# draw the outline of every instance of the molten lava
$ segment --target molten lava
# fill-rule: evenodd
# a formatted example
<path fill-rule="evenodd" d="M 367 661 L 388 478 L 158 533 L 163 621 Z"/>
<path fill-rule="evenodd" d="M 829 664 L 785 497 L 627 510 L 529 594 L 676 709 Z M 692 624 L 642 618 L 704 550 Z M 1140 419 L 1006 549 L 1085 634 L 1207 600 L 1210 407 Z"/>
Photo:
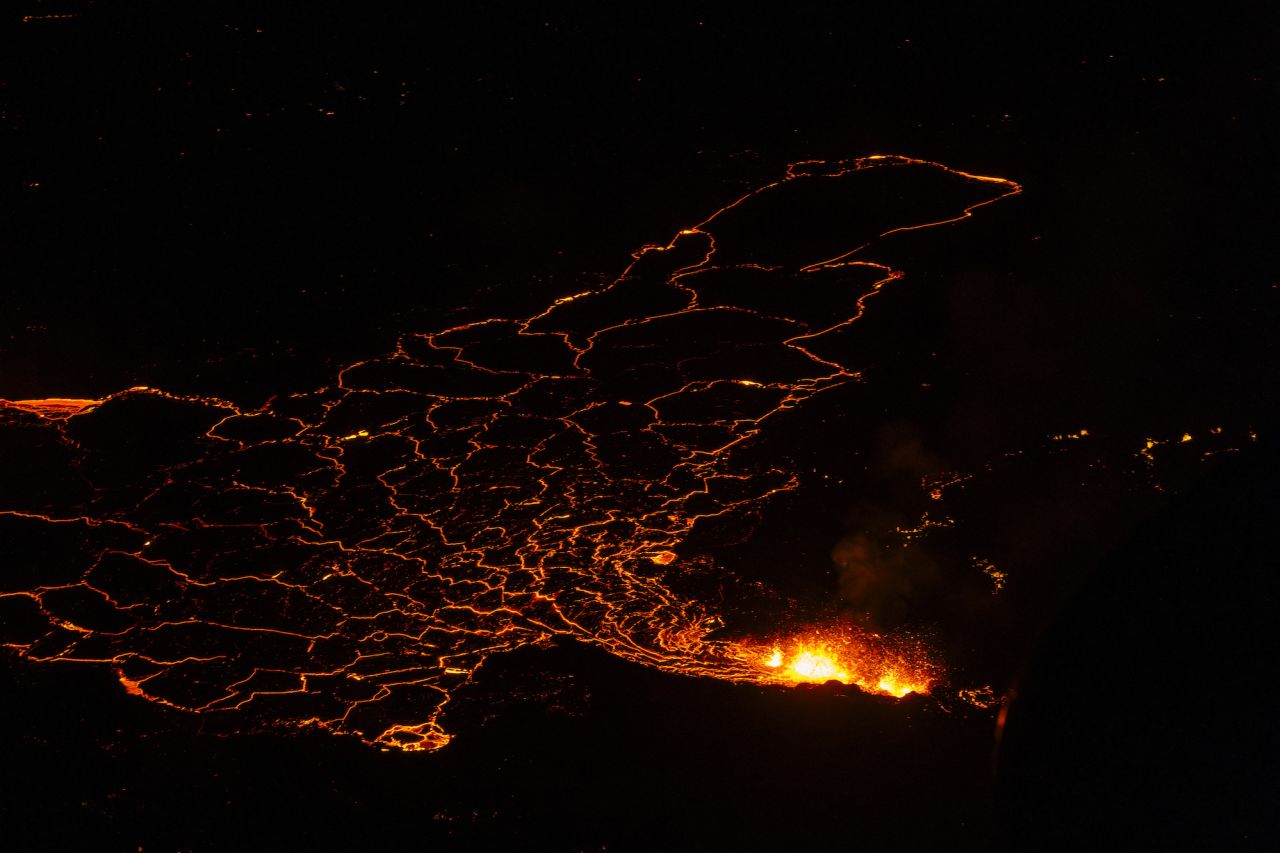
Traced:
<path fill-rule="evenodd" d="M 765 653 L 754 652 L 769 681 L 792 684 L 837 682 L 858 687 L 867 692 L 902 697 L 910 693 L 924 694 L 939 677 L 938 667 L 923 644 L 899 638 L 889 640 L 878 635 L 831 631 L 818 635 L 809 635 L 771 646 Z"/>
<path fill-rule="evenodd" d="M 681 590 L 681 545 L 705 521 L 746 514 L 800 482 L 788 465 L 743 452 L 774 420 L 819 394 L 861 379 L 841 358 L 870 299 L 903 274 L 865 257 L 878 242 L 965 219 L 974 210 L 1020 192 L 1017 184 L 907 158 L 875 156 L 846 162 L 793 164 L 781 179 L 748 193 L 661 246 L 643 246 L 617 280 L 598 290 L 561 297 L 531 316 L 497 318 L 402 336 L 393 352 L 346 366 L 327 388 L 277 397 L 263 407 L 138 387 L 98 400 L 63 397 L 0 403 L 0 431 L 31 474 L 0 506 L 0 534 L 36 557 L 13 560 L 0 584 L 0 622 L 5 645 L 30 661 L 102 664 L 131 695 L 250 727 L 315 726 L 399 749 L 435 749 L 446 743 L 445 706 L 490 656 L 567 635 L 664 672 L 774 685 L 834 680 L 893 697 L 927 690 L 939 677 L 922 642 L 833 630 L 775 643 L 730 642 L 714 633 L 734 615 Z M 801 234 L 791 227 L 800 211 L 819 211 L 824 225 Z"/>

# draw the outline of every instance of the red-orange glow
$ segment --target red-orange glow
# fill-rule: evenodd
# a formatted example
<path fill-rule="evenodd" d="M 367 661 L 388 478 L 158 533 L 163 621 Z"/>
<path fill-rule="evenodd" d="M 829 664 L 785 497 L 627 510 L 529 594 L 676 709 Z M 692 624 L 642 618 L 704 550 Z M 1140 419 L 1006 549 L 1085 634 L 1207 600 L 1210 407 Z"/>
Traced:
<path fill-rule="evenodd" d="M 6 407 L 28 412 L 47 418 L 64 419 L 87 411 L 101 404 L 103 400 L 65 398 L 47 398 L 47 399 L 11 401 L 0 399 L 0 407 Z"/>
<path fill-rule="evenodd" d="M 807 634 L 764 647 L 747 644 L 742 649 L 743 657 L 755 660 L 759 669 L 755 680 L 764 683 L 792 684 L 837 682 L 856 686 L 865 691 L 900 698 L 910 693 L 925 694 L 940 676 L 939 667 L 923 644 L 836 628 Z"/>
<path fill-rule="evenodd" d="M 250 409 L 226 400 L 137 387 L 97 400 L 62 398 L 0 402 L 0 423 L 48 433 L 66 471 L 83 474 L 84 493 L 54 511 L 47 503 L 0 506 L 0 526 L 64 532 L 86 550 L 83 563 L 0 597 L 46 627 L 8 646 L 29 660 L 94 663 L 110 667 L 129 694 L 190 712 L 225 715 L 250 727 L 316 726 L 386 748 L 429 750 L 446 745 L 445 708 L 489 657 L 566 635 L 663 672 L 777 686 L 834 680 L 891 697 L 928 691 L 942 676 L 924 643 L 832 627 L 791 637 L 726 640 L 720 632 L 734 616 L 711 590 L 703 601 L 680 585 L 690 535 L 705 522 L 745 515 L 800 483 L 783 459 L 765 463 L 742 452 L 782 414 L 860 378 L 833 343 L 856 330 L 870 300 L 904 273 L 863 256 L 884 237 L 965 220 L 975 210 L 1021 191 L 1017 184 L 908 158 L 877 156 L 848 161 L 794 163 L 782 178 L 742 196 L 660 246 L 642 246 L 616 280 L 597 290 L 562 296 L 531 316 L 491 319 L 402 336 L 392 352 L 344 366 L 331 385 Z M 858 181 L 905 173 L 946 183 L 958 197 L 852 236 L 834 226 L 800 251 L 736 224 L 735 217 L 801 191 L 877 213 L 876 198 L 857 198 Z M 120 475 L 82 464 L 115 451 L 99 422 L 150 427 L 153 418 L 189 431 L 152 466 Z M 952 523 L 942 515 L 900 532 L 909 539 Z M 769 287 L 725 287 L 744 275 L 765 276 Z M 805 303 L 818 292 L 831 298 L 822 312 Z M 964 481 L 948 474 L 932 490 Z"/>

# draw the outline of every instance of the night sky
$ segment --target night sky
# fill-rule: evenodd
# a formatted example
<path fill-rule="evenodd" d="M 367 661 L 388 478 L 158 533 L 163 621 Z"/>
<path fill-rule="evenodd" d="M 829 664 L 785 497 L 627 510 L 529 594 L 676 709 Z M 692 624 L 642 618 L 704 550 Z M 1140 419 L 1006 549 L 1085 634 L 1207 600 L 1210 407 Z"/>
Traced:
<path fill-rule="evenodd" d="M 952 683 L 1015 698 L 986 709 L 933 696 L 879 697 L 834 684 L 781 688 L 671 675 L 567 637 L 490 658 L 447 718 L 454 742 L 434 753 L 387 751 L 321 731 L 238 730 L 129 696 L 109 669 L 0 656 L 0 846 L 14 850 L 87 849 L 165 851 L 320 849 L 524 850 L 1135 849 L 1155 844 L 1263 850 L 1275 841 L 1277 741 L 1265 704 L 1277 642 L 1266 628 L 1275 611 L 1277 258 L 1275 248 L 1276 34 L 1261 6 L 1189 16 L 1028 8 L 1016 14 L 843 4 L 678 5 L 494 4 L 124 3 L 26 1 L 8 15 L 0 91 L 6 191 L 0 322 L 0 399 L 99 398 L 137 385 L 222 399 L 248 410 L 329 384 L 343 366 L 390 351 L 400 336 L 494 316 L 527 318 L 559 298 L 610 283 L 641 245 L 662 243 L 799 162 L 894 154 L 1017 182 L 1023 190 L 962 222 L 888 241 L 873 258 L 907 274 L 873 299 L 847 354 L 863 380 L 811 400 L 752 451 L 799 472 L 799 486 L 731 523 L 699 527 L 679 556 L 758 623 L 778 615 L 766 599 L 878 631 L 922 633 L 949 667 Z M 0 539 L 0 593 L 13 592 L 78 546 Z M 48 478 L 0 424 L 0 511 L 39 495 Z M 973 475 L 941 502 L 954 524 L 905 549 L 896 533 L 936 507 L 920 483 L 951 472 Z M 934 201 L 932 183 L 877 185 L 858 201 L 867 220 Z M 808 207 L 785 220 L 795 246 L 831 228 L 832 210 Z M 747 284 L 741 298 L 773 299 L 777 283 Z M 975 554 L 1007 573 L 999 591 Z"/>

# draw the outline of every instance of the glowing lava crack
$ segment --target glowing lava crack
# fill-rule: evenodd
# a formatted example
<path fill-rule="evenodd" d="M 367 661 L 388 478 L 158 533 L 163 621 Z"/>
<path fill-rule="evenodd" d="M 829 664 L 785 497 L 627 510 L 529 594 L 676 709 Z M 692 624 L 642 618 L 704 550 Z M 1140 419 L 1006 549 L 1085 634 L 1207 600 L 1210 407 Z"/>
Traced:
<path fill-rule="evenodd" d="M 775 642 L 715 639 L 716 607 L 675 592 L 679 547 L 699 521 L 741 513 L 798 484 L 794 473 L 743 453 L 773 418 L 859 376 L 843 355 L 869 298 L 902 274 L 865 257 L 871 247 L 905 232 L 960 221 L 973 210 L 1019 192 L 1017 184 L 905 158 L 871 157 L 846 162 L 793 164 L 782 179 L 747 194 L 661 246 L 644 246 L 619 278 L 600 290 L 563 297 L 532 317 L 489 320 L 402 338 L 393 352 L 345 367 L 333 385 L 247 411 L 227 401 L 136 387 L 100 400 L 53 398 L 0 404 L 0 432 L 23 459 L 23 479 L 6 484 L 0 528 L 15 553 L 0 585 L 0 625 L 6 645 L 30 661 L 109 665 L 129 694 L 252 727 L 310 724 L 402 749 L 433 749 L 447 742 L 441 710 L 489 656 L 565 634 L 665 672 L 766 684 L 835 680 L 894 696 L 927 690 L 939 671 L 924 646 L 904 640 L 827 632 Z M 823 226 L 798 229 L 801 217 Z"/>

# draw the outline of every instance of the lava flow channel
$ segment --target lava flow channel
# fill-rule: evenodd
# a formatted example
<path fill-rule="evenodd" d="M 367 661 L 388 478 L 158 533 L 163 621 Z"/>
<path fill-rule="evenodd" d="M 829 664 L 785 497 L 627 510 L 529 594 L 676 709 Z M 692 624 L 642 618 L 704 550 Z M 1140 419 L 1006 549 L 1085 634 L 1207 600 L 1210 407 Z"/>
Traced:
<path fill-rule="evenodd" d="M 738 514 L 798 485 L 794 472 L 743 453 L 776 416 L 859 376 L 840 356 L 870 297 L 902 274 L 865 256 L 889 236 L 959 221 L 978 208 L 1020 192 L 1017 184 L 907 158 L 878 156 L 849 161 L 794 163 L 782 178 L 747 194 L 660 246 L 643 246 L 617 280 L 599 289 L 563 297 L 531 317 L 495 319 L 402 336 L 393 352 L 344 367 L 333 384 L 249 410 L 226 400 L 137 387 L 97 400 L 61 398 L 2 402 L 0 437 L 13 464 L 3 476 L 0 530 L 11 547 L 0 587 L 0 629 L 5 645 L 33 662 L 79 662 L 109 666 L 129 694 L 251 728 L 312 725 L 401 749 L 434 749 L 448 742 L 441 711 L 488 657 L 565 634 L 662 671 L 767 685 L 834 680 L 895 696 L 927 690 L 938 672 L 926 649 L 903 640 L 825 632 L 781 640 L 728 640 L 714 634 L 725 621 L 714 605 L 675 592 L 679 547 L 700 520 Z"/>

